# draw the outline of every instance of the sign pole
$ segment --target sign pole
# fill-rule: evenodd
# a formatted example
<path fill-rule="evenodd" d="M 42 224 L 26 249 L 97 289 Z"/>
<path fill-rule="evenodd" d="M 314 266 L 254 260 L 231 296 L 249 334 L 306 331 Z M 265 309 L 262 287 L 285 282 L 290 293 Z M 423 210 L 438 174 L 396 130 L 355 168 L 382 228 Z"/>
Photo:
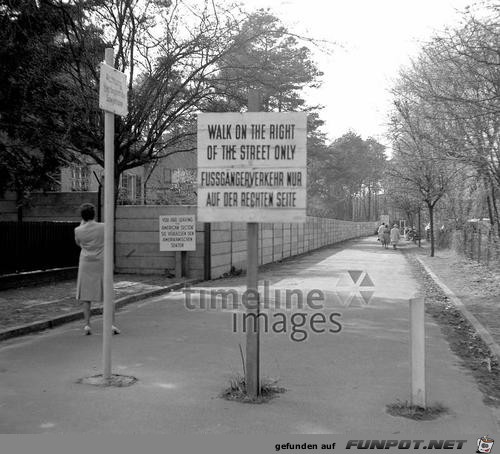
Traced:
<path fill-rule="evenodd" d="M 104 273 L 103 280 L 104 290 L 103 325 L 103 380 L 108 383 L 111 378 L 111 349 L 112 327 L 112 316 L 114 308 L 113 269 L 113 253 L 114 239 L 113 235 L 114 227 L 114 134 L 115 130 L 114 119 L 115 114 L 105 110 L 104 115 L 104 148 L 105 160 L 104 171 L 105 175 L 104 188 L 104 215 L 105 225 L 104 248 Z M 114 48 L 107 48 L 105 51 L 105 61 L 107 65 L 114 67 Z"/>
<path fill-rule="evenodd" d="M 182 259 L 182 255 L 181 251 L 176 251 L 175 254 L 175 277 L 178 279 L 182 277 L 183 276 Z"/>
<path fill-rule="evenodd" d="M 247 225 L 247 295 L 252 296 L 251 303 L 247 308 L 246 331 L 246 375 L 245 379 L 247 394 L 255 399 L 260 393 L 260 336 L 259 317 L 260 307 L 258 292 L 258 229 L 259 223 L 250 221 Z M 248 112 L 256 112 L 260 110 L 260 93 L 256 90 L 250 90 L 248 96 Z"/>

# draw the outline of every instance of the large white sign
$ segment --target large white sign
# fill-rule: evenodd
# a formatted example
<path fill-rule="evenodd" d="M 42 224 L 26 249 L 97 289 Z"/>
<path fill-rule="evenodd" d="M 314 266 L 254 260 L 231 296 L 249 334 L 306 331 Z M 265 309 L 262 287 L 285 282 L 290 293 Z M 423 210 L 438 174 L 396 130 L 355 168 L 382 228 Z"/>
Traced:
<path fill-rule="evenodd" d="M 127 93 L 127 82 L 126 75 L 103 62 L 101 65 L 100 80 L 99 103 L 99 107 L 104 110 L 121 116 L 126 116 L 128 112 Z"/>
<path fill-rule="evenodd" d="M 251 222 L 306 222 L 306 143 L 307 117 L 305 113 L 248 112 L 246 113 L 207 113 L 198 115 L 198 173 L 197 178 L 198 220 L 204 222 L 230 221 Z"/>
<path fill-rule="evenodd" d="M 196 222 L 195 215 L 166 215 L 159 217 L 159 231 L 160 251 L 192 251 L 196 250 Z"/>

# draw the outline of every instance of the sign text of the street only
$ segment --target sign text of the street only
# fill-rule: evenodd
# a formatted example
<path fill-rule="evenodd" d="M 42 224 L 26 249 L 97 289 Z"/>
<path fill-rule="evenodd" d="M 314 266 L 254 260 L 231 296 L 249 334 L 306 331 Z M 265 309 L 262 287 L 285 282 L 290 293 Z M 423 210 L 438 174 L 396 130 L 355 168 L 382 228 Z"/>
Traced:
<path fill-rule="evenodd" d="M 245 113 L 206 113 L 198 115 L 198 174 L 197 178 L 198 220 L 202 222 L 232 221 L 243 222 L 306 222 L 306 142 L 307 114 L 300 112 L 285 113 L 271 112 L 247 112 Z"/>
<path fill-rule="evenodd" d="M 99 99 L 99 107 L 104 110 L 121 116 L 126 116 L 128 112 L 127 91 L 127 82 L 126 75 L 122 72 L 103 62 L 101 65 Z"/>
<path fill-rule="evenodd" d="M 165 215 L 159 217 L 159 239 L 160 251 L 196 251 L 196 224 L 195 215 Z"/>

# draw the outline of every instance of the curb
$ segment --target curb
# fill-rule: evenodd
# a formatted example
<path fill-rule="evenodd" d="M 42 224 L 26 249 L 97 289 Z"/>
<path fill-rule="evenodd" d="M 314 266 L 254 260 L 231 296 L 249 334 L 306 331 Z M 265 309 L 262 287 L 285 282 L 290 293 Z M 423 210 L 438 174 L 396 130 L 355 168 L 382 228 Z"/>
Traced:
<path fill-rule="evenodd" d="M 34 322 L 27 324 L 5 329 L 0 331 L 0 341 L 22 336 L 40 331 L 54 328 L 63 324 L 71 322 L 76 320 L 83 319 L 83 311 L 76 311 L 46 320 Z M 141 300 L 153 297 L 199 283 L 203 281 L 202 279 L 191 279 L 164 287 L 136 294 L 130 295 L 120 298 L 115 301 L 115 309 L 119 309 L 125 306 Z M 101 315 L 103 311 L 101 307 L 91 309 L 91 315 Z"/>
<path fill-rule="evenodd" d="M 423 267 L 428 274 L 441 289 L 458 310 L 459 309 L 464 316 L 473 327 L 479 336 L 487 346 L 491 353 L 495 355 L 498 361 L 500 361 L 500 347 L 493 338 L 490 333 L 472 313 L 468 310 L 464 304 L 441 280 L 419 257 L 414 256 Z"/>

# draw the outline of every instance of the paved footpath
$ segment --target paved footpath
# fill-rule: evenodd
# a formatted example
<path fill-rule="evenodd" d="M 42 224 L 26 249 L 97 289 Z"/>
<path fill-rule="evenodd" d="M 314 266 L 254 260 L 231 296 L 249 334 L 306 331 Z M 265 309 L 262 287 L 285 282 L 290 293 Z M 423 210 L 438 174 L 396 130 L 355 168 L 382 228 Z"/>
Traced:
<path fill-rule="evenodd" d="M 268 403 L 257 405 L 229 402 L 217 396 L 241 369 L 239 343 L 244 347 L 244 333 L 233 331 L 234 319 L 241 321 L 242 311 L 231 307 L 189 311 L 185 306 L 185 294 L 177 292 L 132 304 L 118 314 L 122 335 L 113 337 L 113 373 L 135 376 L 139 382 L 127 388 L 103 388 L 76 383 L 79 379 L 101 373 L 101 323 L 95 322 L 96 334 L 83 337 L 79 321 L 40 334 L 9 340 L 0 344 L 0 433 L 76 433 L 89 432 L 112 433 L 326 433 L 347 434 L 351 433 L 422 434 L 445 438 L 444 434 L 498 433 L 499 425 L 491 409 L 482 403 L 482 396 L 471 376 L 463 369 L 432 319 L 427 318 L 427 371 L 429 402 L 442 404 L 449 408 L 449 413 L 433 421 L 415 421 L 387 415 L 385 405 L 409 399 L 408 299 L 415 294 L 417 286 L 402 252 L 382 249 L 373 236 L 313 253 L 268 267 L 260 273 L 261 281 L 268 280 L 276 303 L 278 289 L 322 290 L 327 296 L 322 311 L 328 318 L 332 311 L 342 313 L 334 319 L 342 325 L 341 333 L 308 333 L 308 340 L 300 342 L 290 340 L 291 326 L 283 333 L 263 332 L 261 346 L 261 375 L 276 379 L 288 391 Z M 245 281 L 243 277 L 200 284 L 190 297 L 192 305 L 199 306 L 201 289 L 206 295 L 211 289 L 244 290 Z M 367 274 L 374 285 L 364 282 L 363 290 L 375 292 L 366 305 L 351 280 L 363 280 Z M 277 318 L 278 309 L 270 308 L 266 313 L 271 321 Z M 306 310 L 308 321 L 318 311 Z M 292 313 L 286 312 L 286 321 L 290 323 Z M 328 324 L 326 330 L 338 325 Z"/>
<path fill-rule="evenodd" d="M 57 281 L 43 285 L 19 287 L 0 291 L 0 310 L 2 315 L 0 319 L 0 340 L 2 336 L 2 332 L 11 330 L 17 327 L 50 320 L 66 316 L 76 311 L 81 311 L 81 305 L 75 300 L 76 288 L 76 279 Z M 151 292 L 158 292 L 162 289 L 180 281 L 172 277 L 151 275 L 150 276 L 123 274 L 118 274 L 114 278 L 115 301 L 135 295 Z M 102 304 L 94 304 L 93 308 L 102 308 Z"/>

